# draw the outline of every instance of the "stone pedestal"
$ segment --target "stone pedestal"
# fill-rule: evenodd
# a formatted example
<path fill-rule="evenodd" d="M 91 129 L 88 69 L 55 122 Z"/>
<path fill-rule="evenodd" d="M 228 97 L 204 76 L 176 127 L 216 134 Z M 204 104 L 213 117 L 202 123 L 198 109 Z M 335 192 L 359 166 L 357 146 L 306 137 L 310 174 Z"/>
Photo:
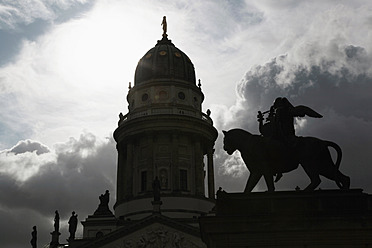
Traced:
<path fill-rule="evenodd" d="M 220 194 L 216 203 L 216 213 L 210 216 L 200 217 L 202 239 L 210 248 L 219 247 L 273 247 L 277 248 L 286 247 L 354 247 L 372 247 L 372 195 L 363 193 L 361 189 L 344 191 L 338 190 L 320 190 L 312 192 L 293 191 L 289 192 L 276 192 L 272 193 L 262 192 L 248 194 L 238 193 L 229 194 L 229 193 Z"/>
<path fill-rule="evenodd" d="M 83 233 L 83 238 L 97 238 L 107 234 L 117 229 L 117 224 L 118 220 L 113 216 L 115 215 L 90 215 L 86 220 L 81 222 L 84 228 Z"/>
<path fill-rule="evenodd" d="M 59 237 L 61 234 L 60 232 L 54 231 L 52 232 L 51 233 L 52 237 L 52 241 L 50 243 L 50 248 L 57 248 L 59 244 Z"/>
<path fill-rule="evenodd" d="M 160 207 L 162 205 L 162 201 L 153 201 L 151 202 L 153 206 L 153 213 L 159 213 L 161 212 Z"/>

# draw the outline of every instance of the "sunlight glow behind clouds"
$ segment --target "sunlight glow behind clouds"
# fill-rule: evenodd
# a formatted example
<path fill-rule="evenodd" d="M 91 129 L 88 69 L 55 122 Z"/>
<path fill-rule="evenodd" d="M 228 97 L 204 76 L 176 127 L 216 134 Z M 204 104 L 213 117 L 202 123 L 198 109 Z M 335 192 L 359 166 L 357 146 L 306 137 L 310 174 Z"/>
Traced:
<path fill-rule="evenodd" d="M 153 4 L 152 2 L 136 3 L 129 1 L 99 1 L 90 11 L 79 18 L 51 26 L 49 31 L 34 41 L 24 40 L 22 48 L 13 63 L 7 65 L 0 69 L 0 79 L 5 93 L 14 95 L 13 108 L 3 112 L 4 117 L 12 123 L 18 123 L 26 129 L 31 130 L 33 134 L 30 138 L 41 141 L 50 146 L 57 141 L 61 141 L 70 136 L 78 136 L 82 130 L 87 128 L 102 137 L 115 129 L 119 112 L 126 112 L 127 104 L 125 99 L 129 82 L 133 82 L 136 63 L 161 37 L 161 17 L 166 14 L 169 21 L 169 38 L 179 47 L 189 55 L 198 71 L 203 71 L 196 77 L 202 77 L 203 90 L 211 94 L 206 99 L 205 109 L 219 94 L 227 99 L 234 99 L 223 93 L 228 89 L 234 95 L 234 82 L 227 78 L 232 74 L 222 72 L 220 63 L 223 62 L 226 71 L 235 69 L 226 57 L 233 57 L 236 51 L 216 57 L 209 56 L 222 49 L 231 37 L 226 37 L 221 41 L 215 34 L 233 26 L 236 21 L 224 22 L 218 27 L 213 27 L 214 20 L 225 16 L 227 20 L 231 10 L 225 11 L 222 6 L 212 4 L 217 14 L 209 14 L 205 22 L 196 17 L 210 5 L 201 5 L 184 2 L 181 10 L 177 12 L 178 4 Z M 220 84 L 217 80 L 222 77 L 228 83 Z M 210 34 L 202 35 L 202 30 L 208 30 Z M 202 37 L 208 46 L 199 43 Z M 240 74 L 233 74 L 234 78 L 238 79 Z M 15 111 L 20 116 L 13 116 Z M 230 33 L 234 35 L 237 30 Z M 211 91 L 214 87 L 218 90 Z"/>
<path fill-rule="evenodd" d="M 76 136 L 85 128 L 93 129 L 97 134 L 104 136 L 113 131 L 117 122 L 117 113 L 126 111 L 126 103 L 125 99 L 128 82 L 133 80 L 136 63 L 144 53 L 149 44 L 141 38 L 141 33 L 144 29 L 144 21 L 133 24 L 134 16 L 134 9 L 123 16 L 123 7 L 131 7 L 127 5 L 120 8 L 103 5 L 96 8 L 83 18 L 54 26 L 50 31 L 35 41 L 23 41 L 23 47 L 15 62 L 4 67 L 0 71 L 3 93 L 11 94 L 15 96 L 13 104 L 17 109 L 10 109 L 4 113 L 6 119 L 14 123 L 23 123 L 26 128 L 33 130 L 34 134 L 32 138 L 40 140 L 51 146 L 56 141 L 61 141 L 70 136 Z M 21 119 L 13 115 L 14 111 L 21 113 Z M 161 28 L 159 23 L 158 35 L 153 37 L 160 37 Z M 156 43 L 156 38 L 153 39 L 152 44 Z"/>
<path fill-rule="evenodd" d="M 30 152 L 26 152 L 19 154 L 5 150 L 0 152 L 0 174 L 6 174 L 16 179 L 19 183 L 23 183 L 33 176 L 40 172 L 41 167 L 46 166 L 51 163 L 56 162 L 56 158 L 55 154 L 51 153 L 45 153 L 38 155 L 36 151 Z"/>
<path fill-rule="evenodd" d="M 268 55 L 277 57 L 270 62 L 280 72 L 270 71 L 275 75 L 269 75 L 265 70 L 274 68 L 266 65 L 253 67 L 249 72 L 260 80 L 259 85 L 271 85 L 271 79 L 276 82 L 275 86 L 285 90 L 292 87 L 296 72 L 316 65 L 323 70 L 335 74 L 340 73 L 346 64 L 351 73 L 369 72 L 370 68 L 366 63 L 370 59 L 362 47 L 350 46 L 350 54 L 356 53 L 356 56 L 345 57 L 345 50 L 355 37 L 350 38 L 352 34 L 361 36 L 362 30 L 357 33 L 353 28 L 360 21 L 354 21 L 355 10 L 341 5 L 317 12 L 311 19 L 300 17 L 319 7 L 312 5 L 310 9 L 305 8 L 303 13 L 295 10 L 302 5 L 292 5 L 293 9 L 278 9 L 274 12 L 266 5 L 245 5 L 241 2 L 216 4 L 210 0 L 202 4 L 185 2 L 154 4 L 150 2 L 137 3 L 111 0 L 98 2 L 89 12 L 79 18 L 60 24 L 53 25 L 47 33 L 34 41 L 24 40 L 23 47 L 15 62 L 0 69 L 0 77 L 3 83 L 3 92 L 14 96 L 14 108 L 3 114 L 10 123 L 18 123 L 19 126 L 33 131 L 31 138 L 41 141 L 50 146 L 71 136 L 76 137 L 85 129 L 93 130 L 96 135 L 103 137 L 116 128 L 118 112 L 126 112 L 127 104 L 125 100 L 128 82 L 132 82 L 137 60 L 161 38 L 160 16 L 167 15 L 170 24 L 168 32 L 174 43 L 189 55 L 197 70 L 197 78 L 202 77 L 203 91 L 207 94 L 205 107 L 213 106 L 212 117 L 216 119 L 216 128 L 223 128 L 239 122 L 249 123 L 253 120 L 238 114 L 243 110 L 249 111 L 262 101 L 256 95 L 244 98 L 245 88 L 240 85 L 240 97 L 235 96 L 235 82 L 231 78 L 240 78 L 239 70 L 251 68 L 252 61 L 262 62 Z M 291 25 L 283 25 L 284 18 L 298 20 Z M 315 84 L 301 85 L 300 90 L 304 91 Z M 287 55 L 277 56 L 276 51 L 285 50 Z M 294 15 L 286 16 L 287 11 L 294 11 Z M 230 108 L 226 102 L 235 102 Z M 217 105 L 222 98 L 222 105 Z M 350 62 L 355 57 L 359 59 Z M 321 24 L 324 28 L 318 29 Z M 15 110 L 19 116 L 14 115 Z"/>

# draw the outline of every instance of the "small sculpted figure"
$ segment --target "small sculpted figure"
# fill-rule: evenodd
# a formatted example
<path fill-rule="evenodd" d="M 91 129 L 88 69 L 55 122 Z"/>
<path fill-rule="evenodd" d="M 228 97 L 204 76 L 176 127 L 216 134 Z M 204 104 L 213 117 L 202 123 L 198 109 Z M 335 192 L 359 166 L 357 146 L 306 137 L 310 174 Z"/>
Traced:
<path fill-rule="evenodd" d="M 33 230 L 31 234 L 32 238 L 30 242 L 32 247 L 33 248 L 37 248 L 37 231 L 36 226 L 33 226 Z"/>
<path fill-rule="evenodd" d="M 305 172 L 310 177 L 310 184 L 304 189 L 308 191 L 314 190 L 321 183 L 320 175 L 336 182 L 337 186 L 342 189 L 349 189 L 350 185 L 350 178 L 339 171 L 342 155 L 341 148 L 333 142 L 319 139 L 312 137 L 294 137 L 296 145 L 290 147 L 286 146 L 280 141 L 266 138 L 260 135 L 254 135 L 242 129 L 234 129 L 227 131 L 223 131 L 224 135 L 224 149 L 230 156 L 235 150 L 239 150 L 243 160 L 247 167 L 250 173 L 244 192 L 248 193 L 252 191 L 262 176 L 263 176 L 269 191 L 275 191 L 273 176 L 291 171 L 297 168 L 301 164 Z M 334 164 L 328 147 L 332 147 L 337 153 L 337 158 Z"/>
<path fill-rule="evenodd" d="M 100 195 L 99 198 L 100 202 L 97 209 L 94 213 L 94 215 L 112 215 L 112 213 L 109 208 L 109 204 L 110 196 L 109 190 L 106 190 L 105 193 Z"/>
<path fill-rule="evenodd" d="M 161 24 L 163 29 L 163 37 L 167 37 L 167 33 L 166 35 L 167 31 L 167 25 L 166 16 L 164 16 Z"/>
<path fill-rule="evenodd" d="M 163 169 L 160 172 L 160 177 L 159 181 L 160 179 L 161 188 L 163 189 L 167 189 L 168 187 L 168 178 L 167 171 Z"/>
<path fill-rule="evenodd" d="M 69 240 L 73 240 L 75 239 L 75 235 L 77 228 L 78 221 L 77 216 L 74 211 L 73 211 L 71 216 L 68 222 L 69 226 L 69 231 L 70 235 Z"/>
<path fill-rule="evenodd" d="M 107 190 L 106 189 L 105 194 L 101 194 L 99 197 L 100 203 L 100 205 L 108 205 L 109 201 L 109 197 L 110 193 L 109 195 L 109 190 Z"/>
<path fill-rule="evenodd" d="M 54 226 L 54 231 L 58 233 L 59 231 L 59 227 L 60 217 L 58 211 L 58 210 L 55 211 Z"/>
<path fill-rule="evenodd" d="M 259 111 L 258 116 L 259 128 L 260 132 L 263 136 L 279 140 L 289 145 L 293 145 L 293 137 L 295 137 L 294 121 L 294 117 L 302 117 L 307 116 L 315 118 L 322 118 L 322 115 L 310 108 L 302 105 L 294 106 L 289 102 L 287 98 L 283 97 L 279 97 L 275 99 L 275 100 L 269 111 L 263 113 Z M 269 113 L 268 117 L 265 124 L 263 124 L 263 114 Z"/>
<path fill-rule="evenodd" d="M 293 105 L 285 98 L 278 97 L 274 102 L 273 106 L 272 106 L 275 111 L 274 120 L 274 125 L 276 128 L 276 134 L 282 139 L 295 136 L 294 121 L 295 114 Z"/>
<path fill-rule="evenodd" d="M 219 187 L 218 191 L 216 193 L 217 199 L 221 198 L 222 195 L 227 193 L 221 188 L 223 187 Z"/>
<path fill-rule="evenodd" d="M 154 201 L 160 201 L 160 192 L 161 188 L 160 181 L 157 176 L 156 176 L 153 182 L 152 187 L 153 187 Z"/>
<path fill-rule="evenodd" d="M 124 116 L 121 111 L 119 114 L 119 123 L 123 121 L 124 120 Z"/>

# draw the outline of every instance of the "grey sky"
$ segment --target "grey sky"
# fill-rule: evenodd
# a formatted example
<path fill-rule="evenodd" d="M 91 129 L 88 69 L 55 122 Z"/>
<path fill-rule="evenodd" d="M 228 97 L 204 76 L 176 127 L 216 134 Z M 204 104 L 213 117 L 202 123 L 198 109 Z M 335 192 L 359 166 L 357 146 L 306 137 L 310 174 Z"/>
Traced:
<path fill-rule="evenodd" d="M 196 77 L 202 79 L 202 89 L 205 96 L 203 110 L 210 109 L 219 135 L 215 148 L 216 186 L 221 186 L 228 191 L 243 191 L 248 174 L 237 152 L 229 157 L 222 149 L 222 131 L 237 127 L 258 133 L 256 114 L 258 110 L 267 110 L 277 96 L 285 96 L 295 105 L 307 105 L 324 115 L 322 119 L 305 118 L 298 120 L 297 134 L 322 138 L 338 143 L 343 150 L 342 172 L 351 177 L 352 188 L 362 188 L 367 192 L 372 193 L 370 160 L 372 144 L 372 55 L 372 3 L 368 1 L 261 1 L 186 1 L 124 1 L 116 0 L 94 1 L 73 0 L 55 1 L 34 0 L 30 1 L 0 1 L 0 186 L 0 223 L 11 223 L 0 227 L 0 243 L 6 247 L 17 248 L 28 247 L 33 224 L 39 227 L 39 247 L 50 241 L 54 210 L 59 209 L 62 221 L 62 239 L 68 238 L 67 221 L 74 209 L 82 221 L 98 207 L 98 196 L 108 189 L 111 193 L 111 207 L 115 200 L 116 148 L 111 135 L 117 125 L 119 112 L 127 113 L 126 98 L 128 83 L 133 81 L 137 61 L 161 38 L 161 18 L 166 14 L 168 22 L 168 34 L 173 43 L 190 57 L 196 69 Z M 286 174 L 276 186 L 278 190 L 292 190 L 297 186 L 306 187 L 308 180 L 300 167 L 296 172 Z M 324 179 L 320 188 L 336 188 L 335 184 Z M 255 190 L 266 190 L 266 186 L 261 182 Z"/>

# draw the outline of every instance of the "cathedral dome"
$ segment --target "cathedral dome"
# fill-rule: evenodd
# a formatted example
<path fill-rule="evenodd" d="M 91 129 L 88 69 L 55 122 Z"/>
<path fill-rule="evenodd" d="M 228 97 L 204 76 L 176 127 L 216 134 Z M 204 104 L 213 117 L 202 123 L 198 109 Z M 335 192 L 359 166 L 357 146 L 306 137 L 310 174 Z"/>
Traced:
<path fill-rule="evenodd" d="M 149 81 L 169 79 L 183 81 L 194 85 L 196 84 L 194 67 L 191 61 L 187 55 L 179 49 L 165 36 L 163 36 L 163 39 L 158 41 L 156 45 L 151 49 L 142 57 L 138 63 L 135 73 L 135 85 L 139 85 L 144 84 Z"/>

